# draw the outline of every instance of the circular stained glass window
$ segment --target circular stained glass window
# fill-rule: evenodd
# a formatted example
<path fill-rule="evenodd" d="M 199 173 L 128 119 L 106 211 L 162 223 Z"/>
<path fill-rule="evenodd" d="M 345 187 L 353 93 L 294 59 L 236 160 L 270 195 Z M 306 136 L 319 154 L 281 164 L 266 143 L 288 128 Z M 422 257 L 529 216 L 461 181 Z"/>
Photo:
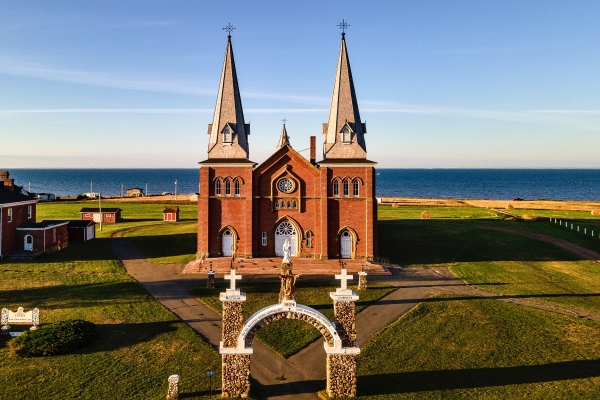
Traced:
<path fill-rule="evenodd" d="M 287 178 L 283 178 L 278 181 L 277 186 L 279 190 L 280 191 L 286 193 L 291 193 L 295 188 L 295 182 Z"/>

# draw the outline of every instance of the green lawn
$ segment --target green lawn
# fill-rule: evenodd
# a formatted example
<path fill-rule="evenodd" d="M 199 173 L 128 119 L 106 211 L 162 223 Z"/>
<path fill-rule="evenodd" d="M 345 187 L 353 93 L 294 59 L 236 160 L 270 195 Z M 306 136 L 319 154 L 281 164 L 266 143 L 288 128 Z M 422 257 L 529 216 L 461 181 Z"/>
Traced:
<path fill-rule="evenodd" d="M 124 233 L 124 237 L 128 237 L 136 249 L 145 257 L 155 263 L 186 263 L 196 259 L 197 237 L 197 222 L 163 222 L 158 224 L 136 228 L 129 230 Z"/>
<path fill-rule="evenodd" d="M 262 328 L 255 337 L 281 355 L 288 357 L 297 352 L 321 336 L 318 330 L 307 323 L 300 321 L 283 319 Z M 329 295 L 338 286 L 330 279 L 315 280 L 314 278 L 306 279 L 299 278 L 296 287 L 295 296 L 297 303 L 309 306 L 319 311 L 333 321 L 333 303 Z M 241 286 L 241 290 L 247 293 L 247 300 L 244 304 L 244 320 L 260 309 L 277 303 L 280 285 L 278 280 L 263 280 L 259 281 L 246 281 Z M 202 287 L 195 288 L 192 293 L 202 302 L 217 312 L 222 313 L 222 304 L 219 300 L 219 292 L 224 292 L 228 285 L 225 281 L 217 281 L 215 290 Z M 357 313 L 376 300 L 391 292 L 394 288 L 381 285 L 369 285 L 369 289 L 357 292 L 361 298 L 356 303 L 356 309 Z"/>
<path fill-rule="evenodd" d="M 139 284 L 129 277 L 115 259 L 107 240 L 101 238 L 85 243 L 73 243 L 66 249 L 30 262 L 0 262 L 0 305 L 15 310 L 19 305 L 29 309 L 36 306 L 41 310 L 41 324 L 70 319 L 83 319 L 96 323 L 99 336 L 96 342 L 73 353 L 59 356 L 26 359 L 8 356 L 7 337 L 0 337 L 0 357 L 2 361 L 0 380 L 3 396 L 10 393 L 10 399 L 157 399 L 166 396 L 167 377 L 174 373 L 182 375 L 182 392 L 198 397 L 208 397 L 208 382 L 204 374 L 207 369 L 220 373 L 220 356 L 189 328 L 152 298 Z M 215 381 L 218 387 L 220 379 L 217 375 Z"/>
<path fill-rule="evenodd" d="M 483 208 L 463 207 L 415 206 L 402 206 L 394 209 L 391 205 L 378 205 L 378 221 L 391 220 L 422 219 L 421 215 L 424 211 L 428 211 L 433 219 L 494 219 L 503 218 L 504 216 L 492 210 Z"/>
<path fill-rule="evenodd" d="M 358 360 L 358 394 L 361 399 L 510 399 L 522 398 L 543 399 L 597 399 L 600 383 L 600 324 L 492 300 L 462 300 L 458 297 L 438 296 L 420 305 L 374 338 L 363 348 Z"/>

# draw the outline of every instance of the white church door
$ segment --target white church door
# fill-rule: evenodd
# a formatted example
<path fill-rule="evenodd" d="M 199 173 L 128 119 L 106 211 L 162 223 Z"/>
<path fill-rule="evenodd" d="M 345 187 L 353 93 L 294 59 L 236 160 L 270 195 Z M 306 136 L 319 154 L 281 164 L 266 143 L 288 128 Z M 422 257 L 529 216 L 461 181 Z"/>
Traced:
<path fill-rule="evenodd" d="M 283 245 L 286 240 L 290 240 L 290 242 L 292 247 L 291 256 L 297 256 L 298 250 L 298 235 L 296 230 L 294 226 L 288 221 L 283 221 L 277 228 L 275 232 L 275 252 L 277 256 L 283 256 Z"/>
<path fill-rule="evenodd" d="M 352 255 L 352 238 L 350 234 L 347 230 L 346 230 L 342 232 L 341 237 L 341 244 L 340 242 L 341 248 L 341 258 L 346 259 L 350 259 Z"/>
<path fill-rule="evenodd" d="M 33 237 L 30 235 L 26 235 L 24 239 L 24 251 L 32 251 L 33 249 Z"/>
<path fill-rule="evenodd" d="M 223 256 L 228 256 L 228 257 L 232 256 L 233 252 L 233 235 L 230 229 L 226 229 L 222 234 L 222 252 Z"/>

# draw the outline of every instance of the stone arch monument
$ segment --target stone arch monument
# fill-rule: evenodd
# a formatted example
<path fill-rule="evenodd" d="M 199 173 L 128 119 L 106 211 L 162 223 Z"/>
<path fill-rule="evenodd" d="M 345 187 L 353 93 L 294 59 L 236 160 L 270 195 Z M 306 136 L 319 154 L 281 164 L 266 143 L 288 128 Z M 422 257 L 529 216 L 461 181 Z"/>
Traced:
<path fill-rule="evenodd" d="M 341 280 L 341 287 L 330 293 L 334 306 L 334 322 L 330 321 L 317 310 L 297 303 L 293 297 L 280 299 L 280 303 L 266 307 L 253 314 L 247 321 L 243 322 L 242 311 L 246 295 L 236 288 L 236 280 L 241 280 L 234 269 L 224 278 L 230 280 L 230 288 L 219 294 L 223 305 L 223 334 L 219 349 L 222 356 L 222 397 L 248 397 L 250 389 L 250 356 L 253 352 L 252 341 L 257 331 L 270 322 L 284 318 L 302 320 L 316 327 L 323 335 L 326 354 L 326 390 L 329 397 L 356 397 L 356 356 L 361 352 L 356 342 L 355 315 L 355 303 L 360 297 L 347 287 L 347 281 L 353 278 L 344 268 L 335 278 Z M 291 264 L 289 264 L 289 273 L 291 273 Z M 282 287 L 284 282 L 282 277 Z"/>

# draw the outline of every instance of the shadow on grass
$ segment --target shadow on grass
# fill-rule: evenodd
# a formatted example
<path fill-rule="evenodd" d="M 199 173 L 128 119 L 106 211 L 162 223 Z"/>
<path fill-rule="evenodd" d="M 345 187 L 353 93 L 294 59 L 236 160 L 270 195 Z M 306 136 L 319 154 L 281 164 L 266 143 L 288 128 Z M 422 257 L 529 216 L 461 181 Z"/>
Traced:
<path fill-rule="evenodd" d="M 251 378 L 251 391 L 250 395 L 255 398 L 263 399 L 278 396 L 299 394 L 308 393 L 316 393 L 325 389 L 327 383 L 323 380 L 309 380 L 293 382 L 287 382 L 283 381 L 281 383 L 266 385 L 261 384 L 257 381 Z"/>
<path fill-rule="evenodd" d="M 409 264 L 439 264 L 459 262 L 496 261 L 575 261 L 581 258 L 551 244 L 528 237 L 514 234 L 508 232 L 486 229 L 486 226 L 509 228 L 514 227 L 510 222 L 490 222 L 483 226 L 481 220 L 470 221 L 466 220 L 441 221 L 437 220 L 388 220 L 378 222 L 379 253 L 388 257 L 394 262 L 404 265 Z"/>
<path fill-rule="evenodd" d="M 146 236 L 131 236 L 127 237 L 138 251 L 146 258 L 157 258 L 190 255 L 196 255 L 197 239 L 197 233 L 177 233 L 177 234 Z"/>
<path fill-rule="evenodd" d="M 175 331 L 178 329 L 177 324 L 184 324 L 180 321 L 162 321 L 160 322 L 136 323 L 112 324 L 100 324 L 96 325 L 96 330 L 99 338 L 90 345 L 85 347 L 78 351 L 79 354 L 89 354 L 99 352 L 106 352 L 128 347 L 141 343 L 150 341 L 159 335 Z"/>
<path fill-rule="evenodd" d="M 120 282 L 108 282 L 62 285 L 0 291 L 0 304 L 10 309 L 22 306 L 26 308 L 39 307 L 42 312 L 49 309 L 78 308 L 83 308 L 118 302 L 121 305 L 139 302 L 141 296 L 146 295 L 146 291 L 135 281 L 122 281 Z"/>
<path fill-rule="evenodd" d="M 488 299 L 493 300 L 512 299 L 510 298 L 519 299 L 551 298 L 572 297 L 600 297 L 600 293 L 595 293 L 573 294 L 568 293 L 564 294 L 525 294 L 509 295 L 471 296 L 466 296 L 462 295 L 455 297 L 432 297 L 424 299 L 419 298 L 413 299 L 380 300 L 376 303 L 379 305 L 408 304 L 423 302 L 439 302 L 461 300 L 484 300 Z"/>
<path fill-rule="evenodd" d="M 4 267 L 10 269 L 11 264 L 26 265 L 34 267 L 41 264 L 67 263 L 71 262 L 88 261 L 116 260 L 114 254 L 111 250 L 108 238 L 96 238 L 92 240 L 84 242 L 73 242 L 69 243 L 68 247 L 56 252 L 50 254 L 44 255 L 32 260 L 8 260 L 0 261 L 0 267 Z"/>
<path fill-rule="evenodd" d="M 508 385 L 536 383 L 596 377 L 600 376 L 600 360 L 576 360 L 542 365 L 490 368 L 454 370 L 424 371 L 358 376 L 358 395 L 364 396 L 387 395 L 391 394 L 443 390 L 468 389 Z"/>

